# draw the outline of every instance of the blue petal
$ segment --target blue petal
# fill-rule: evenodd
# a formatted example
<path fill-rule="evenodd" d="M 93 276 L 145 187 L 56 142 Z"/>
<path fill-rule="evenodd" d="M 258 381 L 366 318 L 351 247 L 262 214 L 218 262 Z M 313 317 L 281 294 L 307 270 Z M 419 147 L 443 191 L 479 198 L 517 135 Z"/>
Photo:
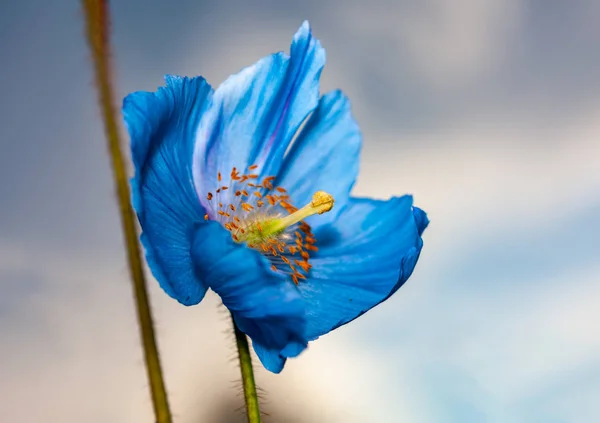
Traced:
<path fill-rule="evenodd" d="M 259 342 L 253 341 L 252 344 L 257 356 L 265 368 L 274 373 L 280 373 L 283 369 L 286 362 L 287 358 L 279 354 L 279 351 L 272 349 L 267 348 Z"/>
<path fill-rule="evenodd" d="M 253 347 L 258 357 L 265 368 L 274 373 L 280 373 L 284 366 L 287 359 L 298 356 L 302 352 L 307 348 L 306 341 L 298 342 L 292 342 L 287 345 L 285 349 L 279 351 L 275 349 L 269 348 L 263 345 L 259 342 L 253 341 Z"/>
<path fill-rule="evenodd" d="M 133 202 L 143 233 L 141 239 L 146 251 L 146 258 L 152 272 L 166 293 L 185 305 L 192 305 L 201 301 L 207 289 L 203 281 L 195 276 L 190 255 L 192 222 L 202 220 L 205 212 L 198 200 L 192 178 L 192 157 L 196 130 L 212 94 L 212 88 L 201 78 L 190 79 L 172 76 L 166 76 L 166 86 L 159 89 L 156 93 L 138 92 L 128 95 L 123 101 L 123 115 L 130 135 L 132 156 L 136 174 L 131 182 Z"/>
<path fill-rule="evenodd" d="M 225 306 L 231 311 L 240 330 L 250 336 L 255 346 L 259 345 L 257 352 L 267 370 L 280 372 L 286 358 L 298 355 L 308 345 L 304 335 L 305 323 L 305 305 L 296 286 L 290 279 L 270 270 L 270 263 L 262 254 L 233 241 L 230 233 L 217 223 L 212 221 L 197 225 L 192 248 L 192 255 L 200 278 L 220 296 Z"/>
<path fill-rule="evenodd" d="M 417 207 L 413 207 L 413 212 L 419 235 L 423 235 L 422 234 L 429 224 L 429 220 L 426 213 L 421 209 Z"/>
<path fill-rule="evenodd" d="M 215 188 L 217 172 L 228 174 L 234 166 L 243 173 L 252 163 L 259 166 L 254 172 L 265 176 L 276 175 L 287 147 L 301 124 L 318 103 L 319 95 L 319 77 L 325 62 L 325 53 L 318 40 L 312 37 L 309 25 L 306 21 L 294 36 L 290 56 L 280 52 L 264 58 L 255 64 L 230 77 L 215 91 L 214 104 L 199 136 L 196 152 L 194 175 L 197 188 L 202 197 Z"/>
<path fill-rule="evenodd" d="M 320 226 L 334 221 L 347 203 L 353 185 L 358 174 L 359 156 L 362 143 L 361 133 L 351 113 L 349 100 L 339 91 L 334 91 L 323 96 L 316 108 L 286 156 L 282 169 L 275 184 L 286 188 L 296 206 L 301 207 L 310 202 L 315 191 L 322 190 L 332 194 L 335 200 L 335 206 L 329 213 L 306 219 L 315 231 Z"/>
<path fill-rule="evenodd" d="M 417 221 L 414 216 L 411 195 L 384 201 L 366 199 L 350 199 L 348 207 L 343 211 L 336 222 L 315 232 L 319 250 L 310 261 L 313 266 L 308 279 L 300 283 L 298 287 L 307 304 L 307 338 L 312 340 L 354 319 L 386 299 L 408 279 L 414 269 L 422 247 L 422 242 Z"/>

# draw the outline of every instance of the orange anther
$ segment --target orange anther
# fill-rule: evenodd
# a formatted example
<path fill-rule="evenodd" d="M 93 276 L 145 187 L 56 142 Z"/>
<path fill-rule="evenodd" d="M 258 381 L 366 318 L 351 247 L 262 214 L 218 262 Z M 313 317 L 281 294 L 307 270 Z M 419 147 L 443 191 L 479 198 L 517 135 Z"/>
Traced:
<path fill-rule="evenodd" d="M 307 272 L 309 271 L 311 266 L 310 265 L 307 261 L 304 261 L 294 260 L 295 264 L 302 268 L 305 272 Z"/>
<path fill-rule="evenodd" d="M 273 185 L 272 182 L 275 178 L 275 176 L 269 176 L 263 179 L 262 185 L 266 188 L 270 190 L 273 189 Z"/>

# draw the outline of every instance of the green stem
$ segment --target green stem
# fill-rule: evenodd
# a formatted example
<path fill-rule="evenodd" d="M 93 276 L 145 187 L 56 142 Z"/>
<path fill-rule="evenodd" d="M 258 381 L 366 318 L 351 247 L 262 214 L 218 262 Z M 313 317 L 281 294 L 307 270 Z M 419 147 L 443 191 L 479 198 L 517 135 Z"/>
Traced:
<path fill-rule="evenodd" d="M 248 423 L 261 423 L 261 417 L 257 392 L 248 341 L 246 336 L 237 326 L 232 318 L 234 328 L 236 343 L 238 351 L 244 394 Z"/>
<path fill-rule="evenodd" d="M 154 410 L 156 423 L 171 423 L 172 419 L 168 402 L 154 331 L 153 321 L 147 291 L 134 216 L 130 201 L 129 183 L 123 155 L 121 149 L 121 143 L 113 100 L 114 96 L 111 75 L 109 32 L 109 11 L 108 0 L 82 0 L 86 19 L 86 32 L 93 59 L 100 106 L 105 128 L 120 211 L 122 227 L 126 246 L 130 274 L 132 282 L 142 343 Z"/>

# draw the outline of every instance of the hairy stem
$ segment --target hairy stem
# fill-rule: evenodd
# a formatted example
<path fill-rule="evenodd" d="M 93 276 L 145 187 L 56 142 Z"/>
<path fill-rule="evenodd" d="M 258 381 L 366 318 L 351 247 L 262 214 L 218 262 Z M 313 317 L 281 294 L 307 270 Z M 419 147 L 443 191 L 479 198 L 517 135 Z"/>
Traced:
<path fill-rule="evenodd" d="M 246 336 L 237 326 L 232 318 L 239 358 L 244 394 L 248 423 L 261 423 L 261 417 L 257 392 L 248 341 Z"/>
<path fill-rule="evenodd" d="M 154 332 L 153 321 L 147 292 L 133 211 L 130 202 L 130 194 L 124 158 L 121 149 L 121 143 L 113 99 L 113 89 L 110 57 L 109 28 L 109 11 L 108 0 L 82 0 L 86 21 L 86 33 L 93 60 L 102 118 L 104 123 L 121 217 L 122 228 L 124 236 L 138 319 L 155 416 L 156 423 L 171 423 L 172 419 L 170 411 Z"/>

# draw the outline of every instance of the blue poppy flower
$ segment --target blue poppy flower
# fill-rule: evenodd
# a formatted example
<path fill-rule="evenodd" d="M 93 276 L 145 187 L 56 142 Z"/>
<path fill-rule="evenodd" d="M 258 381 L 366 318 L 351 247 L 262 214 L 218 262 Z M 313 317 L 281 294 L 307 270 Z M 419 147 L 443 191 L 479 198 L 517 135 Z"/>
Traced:
<path fill-rule="evenodd" d="M 209 287 L 220 296 L 241 330 L 252 339 L 253 347 L 264 366 L 273 373 L 281 371 L 287 358 L 295 357 L 307 347 L 308 342 L 354 319 L 389 297 L 411 276 L 422 247 L 421 234 L 429 222 L 424 212 L 413 206 L 411 195 L 383 201 L 351 197 L 350 192 L 357 176 L 361 137 L 347 99 L 339 90 L 320 96 L 319 77 L 325 62 L 325 52 L 305 21 L 292 40 L 290 56 L 281 52 L 264 58 L 230 78 L 214 91 L 202 77 L 166 76 L 166 85 L 154 93 L 138 92 L 126 96 L 122 109 L 130 137 L 135 176 L 132 180 L 133 204 L 143 232 L 141 237 L 149 267 L 165 292 L 185 306 L 200 303 Z"/>

